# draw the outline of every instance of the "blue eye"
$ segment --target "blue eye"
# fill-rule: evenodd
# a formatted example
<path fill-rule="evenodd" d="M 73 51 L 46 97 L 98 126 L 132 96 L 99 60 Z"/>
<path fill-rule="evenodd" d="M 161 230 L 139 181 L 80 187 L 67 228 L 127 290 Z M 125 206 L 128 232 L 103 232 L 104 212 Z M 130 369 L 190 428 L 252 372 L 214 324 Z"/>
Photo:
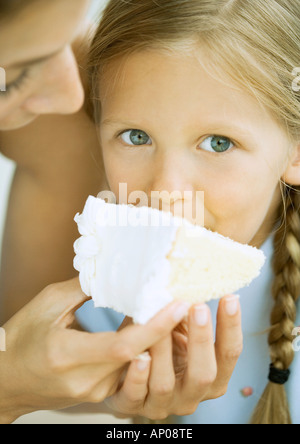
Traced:
<path fill-rule="evenodd" d="M 234 145 L 231 141 L 231 140 L 225 137 L 219 136 L 210 136 L 204 140 L 200 146 L 202 148 L 207 151 L 220 153 L 225 152 L 231 149 Z"/>
<path fill-rule="evenodd" d="M 121 134 L 121 137 L 124 142 L 128 145 L 134 146 L 151 145 L 152 142 L 151 139 L 144 131 L 140 130 L 130 130 Z"/>

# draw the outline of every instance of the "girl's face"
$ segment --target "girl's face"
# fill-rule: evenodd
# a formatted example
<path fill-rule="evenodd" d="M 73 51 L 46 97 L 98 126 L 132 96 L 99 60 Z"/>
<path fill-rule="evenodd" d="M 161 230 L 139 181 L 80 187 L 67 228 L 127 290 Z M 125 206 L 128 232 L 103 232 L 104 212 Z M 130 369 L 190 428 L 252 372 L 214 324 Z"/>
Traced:
<path fill-rule="evenodd" d="M 7 17 L 1 22 L 0 43 L 0 67 L 4 69 L 6 74 L 6 92 L 0 92 L 0 130 L 9 130 L 19 128 L 31 122 L 39 115 L 54 113 L 64 114 L 76 112 L 82 106 L 84 94 L 80 79 L 76 62 L 70 44 L 78 32 L 88 9 L 89 0 L 52 0 L 46 1 L 30 2 L 24 9 Z"/>
<path fill-rule="evenodd" d="M 170 55 L 148 50 L 110 63 L 100 81 L 101 118 L 99 132 L 107 176 L 111 190 L 118 196 L 119 183 L 128 183 L 128 194 L 134 191 L 144 191 L 150 197 L 152 191 L 186 191 L 204 191 L 205 227 L 240 242 L 260 246 L 273 228 L 274 214 L 280 202 L 281 194 L 279 182 L 287 167 L 290 144 L 284 132 L 255 98 L 232 84 L 222 82 L 222 72 L 217 80 L 204 70 L 196 57 Z"/>

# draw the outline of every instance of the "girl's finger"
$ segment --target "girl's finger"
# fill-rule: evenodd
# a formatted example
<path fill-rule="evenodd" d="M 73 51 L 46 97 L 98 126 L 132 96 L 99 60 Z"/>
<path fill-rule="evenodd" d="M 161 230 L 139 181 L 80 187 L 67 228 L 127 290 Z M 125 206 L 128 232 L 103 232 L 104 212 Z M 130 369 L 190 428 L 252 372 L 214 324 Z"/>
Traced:
<path fill-rule="evenodd" d="M 152 347 L 150 351 L 152 359 L 151 374 L 149 384 L 149 395 L 146 402 L 145 408 L 157 413 L 162 412 L 168 408 L 173 397 L 176 380 L 173 363 L 172 340 L 172 336 L 170 333 L 168 336 Z"/>
<path fill-rule="evenodd" d="M 189 324 L 188 349 L 188 364 L 183 381 L 183 387 L 186 398 L 187 399 L 196 403 L 200 402 L 214 381 L 217 375 L 217 366 L 214 345 L 214 336 L 210 310 L 207 305 L 203 304 L 194 306 L 190 313 Z"/>
<path fill-rule="evenodd" d="M 120 390 L 114 395 L 108 399 L 106 403 L 114 412 L 125 413 L 133 415 L 141 412 L 148 394 L 148 386 L 151 364 L 151 357 L 149 353 L 145 352 L 132 361 L 129 367 L 122 386 Z"/>
<path fill-rule="evenodd" d="M 223 298 L 220 302 L 217 317 L 216 338 L 216 342 L 215 346 L 218 369 L 217 377 L 212 389 L 212 395 L 215 397 L 218 393 L 223 394 L 226 392 L 228 384 L 238 360 L 242 352 L 243 346 L 243 337 L 241 321 L 241 311 L 238 295 L 233 295 Z"/>
<path fill-rule="evenodd" d="M 137 357 L 130 365 L 122 388 L 120 392 L 132 405 L 139 403 L 143 405 L 147 396 L 148 392 L 148 387 L 151 364 L 151 357 L 149 352 L 145 352 Z"/>

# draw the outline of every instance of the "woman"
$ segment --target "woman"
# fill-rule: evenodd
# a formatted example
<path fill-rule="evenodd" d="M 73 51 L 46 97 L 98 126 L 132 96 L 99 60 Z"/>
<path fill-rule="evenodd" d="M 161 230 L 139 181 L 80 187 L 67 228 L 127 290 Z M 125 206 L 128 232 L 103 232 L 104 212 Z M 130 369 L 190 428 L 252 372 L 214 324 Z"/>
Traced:
<path fill-rule="evenodd" d="M 6 92 L 0 92 L 0 151 L 18 164 L 10 198 L 4 242 L 0 287 L 0 322 L 6 333 L 6 352 L 0 353 L 0 423 L 11 423 L 18 417 L 31 411 L 63 408 L 85 402 L 100 402 L 116 391 L 125 367 L 132 361 L 120 394 L 124 393 L 122 405 L 130 410 L 132 402 L 127 396 L 128 392 L 138 395 L 140 381 L 148 377 L 150 365 L 134 358 L 169 334 L 187 313 L 188 306 L 180 304 L 173 304 L 145 327 L 128 327 L 117 333 L 90 334 L 70 329 L 75 319 L 74 313 L 87 299 L 80 289 L 77 278 L 58 284 L 49 284 L 72 278 L 76 275 L 72 267 L 72 244 L 77 234 L 67 221 L 71 221 L 89 193 L 96 193 L 106 184 L 97 152 L 97 139 L 94 128 L 83 109 L 84 91 L 78 67 L 82 62 L 79 53 L 85 53 L 79 36 L 85 34 L 84 24 L 89 0 L 54 0 L 50 2 L 42 0 L 0 0 L 0 64 L 6 74 Z M 78 61 L 74 57 L 73 47 L 78 51 Z"/>

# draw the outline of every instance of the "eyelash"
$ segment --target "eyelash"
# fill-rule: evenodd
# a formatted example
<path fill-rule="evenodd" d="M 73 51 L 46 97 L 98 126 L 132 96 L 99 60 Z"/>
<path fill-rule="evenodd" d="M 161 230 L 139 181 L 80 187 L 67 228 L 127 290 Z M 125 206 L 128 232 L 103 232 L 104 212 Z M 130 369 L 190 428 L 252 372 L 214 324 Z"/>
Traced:
<path fill-rule="evenodd" d="M 25 83 L 29 76 L 29 71 L 27 68 L 20 76 L 18 79 L 9 85 L 7 85 L 5 93 L 5 97 L 10 96 L 14 91 L 22 89 Z"/>
<path fill-rule="evenodd" d="M 213 134 L 208 136 L 201 142 L 201 144 L 202 142 L 210 137 L 219 137 L 227 139 L 233 144 L 232 148 L 226 151 L 222 152 L 209 152 L 210 155 L 211 154 L 220 157 L 221 154 L 223 156 L 228 155 L 238 147 L 238 144 L 232 139 L 226 136 L 217 134 Z M 127 149 L 131 150 L 134 149 L 142 147 L 146 145 L 125 145 Z M 126 130 L 121 132 L 116 135 L 117 139 L 120 139 L 121 136 L 130 131 L 134 131 L 132 129 L 128 129 Z M 206 150 L 202 150 L 202 151 L 207 152 Z"/>

